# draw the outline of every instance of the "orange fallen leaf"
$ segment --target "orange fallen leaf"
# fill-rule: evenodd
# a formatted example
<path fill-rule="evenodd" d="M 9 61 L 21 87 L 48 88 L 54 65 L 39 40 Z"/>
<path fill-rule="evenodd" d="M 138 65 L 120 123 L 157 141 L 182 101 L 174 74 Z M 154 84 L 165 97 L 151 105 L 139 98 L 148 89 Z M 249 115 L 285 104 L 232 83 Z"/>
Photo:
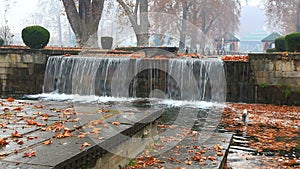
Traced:
<path fill-rule="evenodd" d="M 92 133 L 99 134 L 99 130 L 100 132 L 101 128 L 92 128 L 94 129 L 90 132 Z"/>
<path fill-rule="evenodd" d="M 89 142 L 84 142 L 82 145 L 82 147 L 87 147 L 91 145 L 92 144 L 87 143 Z"/>
<path fill-rule="evenodd" d="M 38 109 L 42 109 L 43 107 L 43 105 L 38 105 L 40 106 L 34 105 L 34 108 Z"/>
<path fill-rule="evenodd" d="M 185 160 L 187 161 L 183 162 L 188 165 L 192 165 L 192 161 Z"/>
<path fill-rule="evenodd" d="M 56 122 L 55 124 L 55 128 L 54 131 L 61 131 L 64 127 L 60 122 Z"/>
<path fill-rule="evenodd" d="M 170 158 L 169 156 L 169 161 L 173 162 L 175 160 L 173 156 L 171 156 Z"/>
<path fill-rule="evenodd" d="M 0 153 L 0 158 L 3 158 L 9 154 L 5 152 L 2 153 Z"/>
<path fill-rule="evenodd" d="M 68 131 L 64 131 L 64 133 L 59 133 L 55 135 L 54 134 L 54 138 L 61 139 L 59 138 L 71 137 L 75 136 Z"/>
<path fill-rule="evenodd" d="M 85 133 L 82 133 L 77 136 L 79 138 L 85 138 L 86 133 L 85 135 Z"/>
<path fill-rule="evenodd" d="M 122 123 L 118 122 L 112 122 L 113 125 L 120 125 Z"/>
<path fill-rule="evenodd" d="M 21 111 L 23 109 L 21 107 L 17 107 L 12 110 L 18 111 Z"/>
<path fill-rule="evenodd" d="M 9 144 L 4 138 L 0 138 L 0 145 L 5 145 Z"/>
<path fill-rule="evenodd" d="M 36 156 L 36 151 L 30 151 L 32 152 L 25 153 L 24 152 L 23 157 L 30 157 L 28 158 L 35 156 Z"/>
<path fill-rule="evenodd" d="M 17 144 L 22 145 L 24 144 L 24 141 L 23 140 L 19 140 L 17 143 Z"/>
<path fill-rule="evenodd" d="M 63 135 L 65 136 L 63 137 L 72 137 L 75 136 L 68 131 L 64 131 Z"/>
<path fill-rule="evenodd" d="M 48 120 L 49 115 L 47 114 L 43 114 L 42 117 L 43 120 L 46 121 Z"/>
<path fill-rule="evenodd" d="M 201 150 L 200 151 L 201 154 L 205 154 L 206 152 L 207 151 L 203 149 Z"/>
<path fill-rule="evenodd" d="M 178 163 L 180 163 L 182 162 L 178 159 L 174 160 Z"/>
<path fill-rule="evenodd" d="M 6 107 L 7 108 L 3 108 L 4 113 L 5 112 L 8 112 L 10 109 Z"/>
<path fill-rule="evenodd" d="M 58 139 L 63 138 L 64 138 L 64 135 L 61 133 L 57 133 L 59 134 L 55 134 L 53 137 Z"/>
<path fill-rule="evenodd" d="M 217 156 L 223 156 L 225 154 L 221 151 L 217 153 Z"/>
<path fill-rule="evenodd" d="M 27 140 L 35 140 L 39 138 L 36 136 L 27 136 Z"/>
<path fill-rule="evenodd" d="M 15 131 L 12 133 L 12 137 L 22 138 L 23 136 L 22 135 L 17 132 L 19 131 Z"/>
<path fill-rule="evenodd" d="M 10 97 L 8 97 L 7 100 L 9 102 L 14 102 L 14 98 Z"/>
<path fill-rule="evenodd" d="M 219 145 L 214 145 L 214 149 L 215 151 L 219 151 L 220 149 Z"/>
<path fill-rule="evenodd" d="M 50 139 L 48 140 L 43 142 L 42 144 L 47 145 L 53 144 L 51 143 L 53 142 L 52 139 Z"/>
<path fill-rule="evenodd" d="M 26 120 L 27 124 L 30 125 L 37 125 L 38 123 L 36 121 L 32 120 Z"/>
<path fill-rule="evenodd" d="M 212 156 L 208 156 L 207 159 L 211 161 L 217 160 L 216 159 L 216 158 Z"/>

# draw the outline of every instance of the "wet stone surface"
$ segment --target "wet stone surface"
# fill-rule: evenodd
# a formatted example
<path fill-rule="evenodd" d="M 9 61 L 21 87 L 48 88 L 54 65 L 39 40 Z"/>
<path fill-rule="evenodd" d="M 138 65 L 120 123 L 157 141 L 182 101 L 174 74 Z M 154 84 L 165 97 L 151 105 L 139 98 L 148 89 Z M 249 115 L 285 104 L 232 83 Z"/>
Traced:
<path fill-rule="evenodd" d="M 42 168 L 80 168 L 77 166 L 85 166 L 94 158 L 98 159 L 108 152 L 114 152 L 118 145 L 128 140 L 137 133 L 144 131 L 137 137 L 146 137 L 141 139 L 147 139 L 148 133 L 147 125 L 154 125 L 153 122 L 158 120 L 166 124 L 167 128 L 162 125 L 157 128 L 162 130 L 155 145 L 148 145 L 148 147 L 159 148 L 154 151 L 160 151 L 159 144 L 163 145 L 165 143 L 170 150 L 160 154 L 156 157 L 165 161 L 164 168 L 172 168 L 180 166 L 188 168 L 219 168 L 223 165 L 231 139 L 231 134 L 213 134 L 213 125 L 212 120 L 208 113 L 202 112 L 197 117 L 198 108 L 194 109 L 189 108 L 183 109 L 186 114 L 175 114 L 171 111 L 163 117 L 162 115 L 167 109 L 158 105 L 150 108 L 146 107 L 137 107 L 126 102 L 121 104 L 107 103 L 103 104 L 79 103 L 58 102 L 44 101 L 11 100 L 3 99 L 0 103 L 0 166 L 6 168 Z M 191 159 L 202 149 L 202 157 L 207 160 L 196 159 L 190 164 Z M 198 122 L 195 129 L 191 129 L 196 121 Z M 170 157 L 174 157 L 174 160 L 169 160 Z M 162 132 L 167 129 L 169 132 Z M 156 137 L 150 138 L 152 141 Z M 216 146 L 221 149 L 216 150 Z M 76 164 L 79 160 L 81 164 Z"/>
<path fill-rule="evenodd" d="M 8 168 L 59 168 L 65 166 L 65 163 L 69 163 L 83 156 L 93 149 L 105 152 L 112 149 L 121 142 L 129 138 L 125 135 L 131 136 L 145 126 L 138 124 L 143 120 L 151 122 L 159 118 L 162 115 L 158 113 L 140 113 L 134 108 L 128 108 L 128 106 L 116 107 L 110 104 L 90 104 L 61 102 L 22 100 L 4 99 L 0 101 L 1 106 L 0 109 L 0 146 L 1 167 Z"/>

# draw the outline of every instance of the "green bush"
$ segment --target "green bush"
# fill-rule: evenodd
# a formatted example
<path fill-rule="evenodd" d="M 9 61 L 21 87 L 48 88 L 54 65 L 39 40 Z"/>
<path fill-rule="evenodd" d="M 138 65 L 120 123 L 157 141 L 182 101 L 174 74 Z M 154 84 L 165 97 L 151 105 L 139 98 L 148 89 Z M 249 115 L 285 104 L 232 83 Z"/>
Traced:
<path fill-rule="evenodd" d="M 23 41 L 26 45 L 32 49 L 40 49 L 45 47 L 48 43 L 50 38 L 50 34 L 48 30 L 40 26 L 31 26 L 24 28 L 22 31 L 22 37 Z"/>
<path fill-rule="evenodd" d="M 1 47 L 4 43 L 4 40 L 0 37 L 0 45 Z"/>
<path fill-rule="evenodd" d="M 275 40 L 275 48 L 278 52 L 282 52 L 286 51 L 286 37 L 284 36 L 282 36 L 276 39 Z"/>
<path fill-rule="evenodd" d="M 277 49 L 273 48 L 270 48 L 265 51 L 268 53 L 278 52 L 277 51 Z"/>
<path fill-rule="evenodd" d="M 292 33 L 287 35 L 286 38 L 286 48 L 288 52 L 293 52 L 300 51 L 300 32 L 295 32 L 297 33 Z"/>

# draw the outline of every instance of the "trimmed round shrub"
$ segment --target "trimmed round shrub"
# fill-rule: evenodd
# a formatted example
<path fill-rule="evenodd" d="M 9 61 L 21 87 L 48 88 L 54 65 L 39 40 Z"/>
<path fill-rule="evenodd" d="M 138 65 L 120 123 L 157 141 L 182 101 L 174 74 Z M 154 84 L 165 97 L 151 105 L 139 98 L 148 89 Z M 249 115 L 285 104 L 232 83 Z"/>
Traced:
<path fill-rule="evenodd" d="M 286 48 L 288 52 L 293 52 L 300 51 L 300 32 L 295 32 L 297 33 L 293 33 L 286 35 Z"/>
<path fill-rule="evenodd" d="M 278 52 L 282 52 L 286 51 L 286 37 L 284 36 L 282 36 L 276 39 L 275 40 L 275 48 Z"/>
<path fill-rule="evenodd" d="M 4 43 L 4 40 L 0 37 L 0 45 L 1 47 Z"/>
<path fill-rule="evenodd" d="M 48 43 L 50 38 L 50 34 L 48 30 L 40 26 L 31 26 L 24 28 L 22 31 L 22 37 L 23 41 L 26 45 L 32 49 L 41 49 L 45 47 Z"/>

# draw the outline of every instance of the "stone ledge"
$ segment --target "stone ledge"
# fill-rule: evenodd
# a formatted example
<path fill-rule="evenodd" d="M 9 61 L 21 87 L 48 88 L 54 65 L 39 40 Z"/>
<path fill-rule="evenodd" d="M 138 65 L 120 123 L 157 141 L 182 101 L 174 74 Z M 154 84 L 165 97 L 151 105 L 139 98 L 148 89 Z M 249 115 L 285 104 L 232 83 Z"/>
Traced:
<path fill-rule="evenodd" d="M 265 59 L 272 60 L 281 60 L 285 59 L 300 60 L 300 53 L 287 53 L 286 57 L 285 58 L 284 54 L 278 53 L 249 53 L 248 56 L 249 56 L 249 60 L 261 60 Z"/>

